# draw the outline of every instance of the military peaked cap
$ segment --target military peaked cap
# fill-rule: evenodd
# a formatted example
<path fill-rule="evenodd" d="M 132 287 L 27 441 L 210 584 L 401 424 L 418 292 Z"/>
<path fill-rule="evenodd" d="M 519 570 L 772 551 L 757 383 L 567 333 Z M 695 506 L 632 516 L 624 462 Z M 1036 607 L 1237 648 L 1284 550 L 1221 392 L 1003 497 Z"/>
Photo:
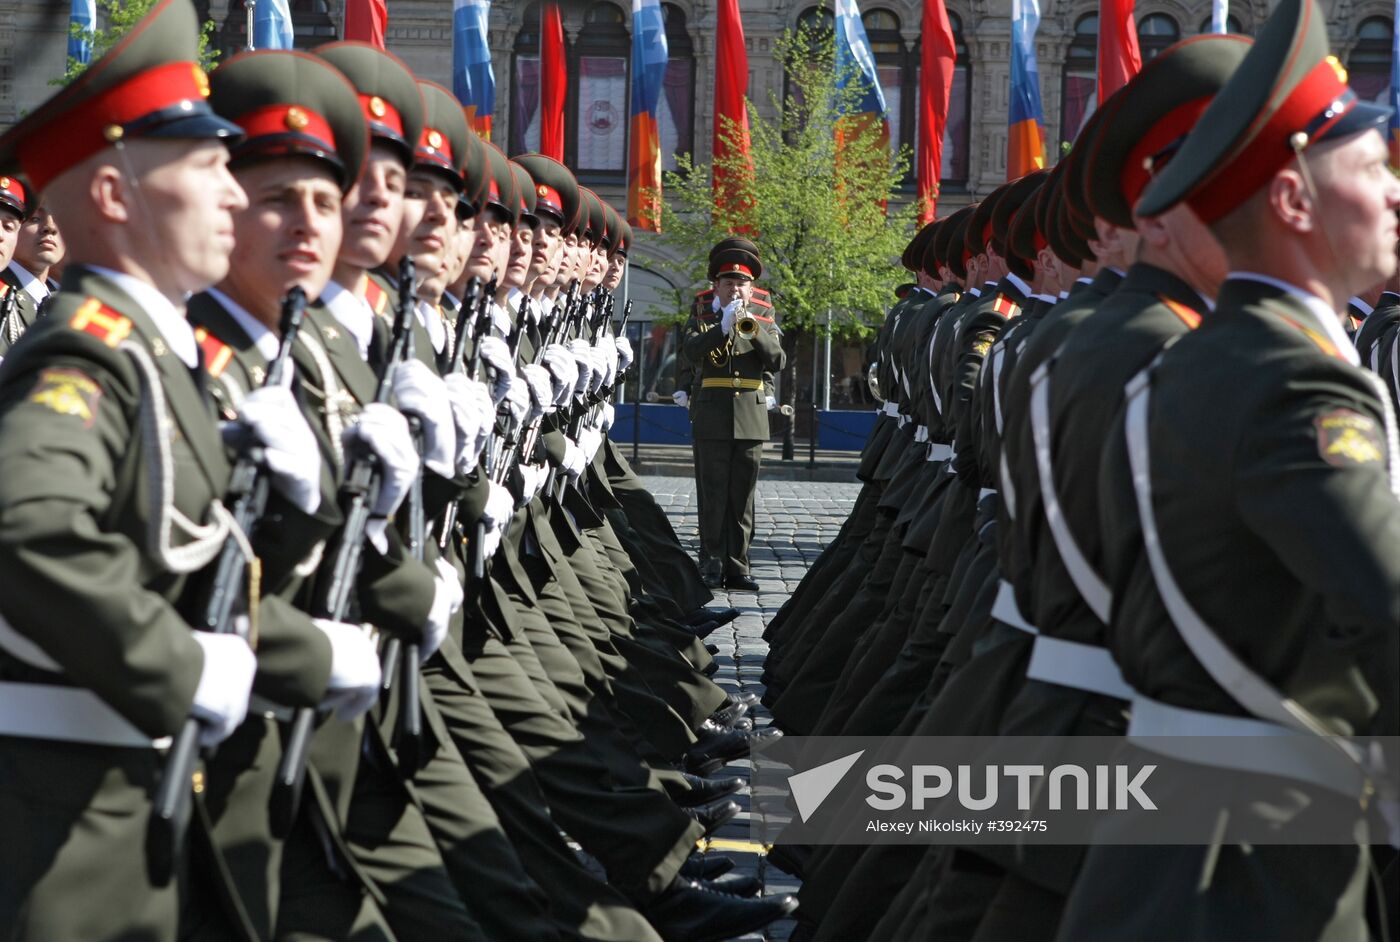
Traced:
<path fill-rule="evenodd" d="M 422 98 L 424 109 L 423 128 L 415 145 L 414 168 L 435 170 L 449 177 L 460 190 L 464 175 L 474 164 L 472 149 L 476 142 L 460 105 L 450 91 L 435 83 L 419 80 L 417 84 Z"/>
<path fill-rule="evenodd" d="M 581 199 L 577 182 L 571 171 L 558 161 L 540 154 L 526 154 L 515 159 L 529 173 L 535 183 L 536 213 L 554 215 L 566 232 L 571 227 L 579 213 Z"/>
<path fill-rule="evenodd" d="M 312 51 L 341 71 L 354 87 L 372 139 L 385 141 L 399 150 L 406 167 L 413 163 L 415 145 L 421 138 L 424 120 L 423 100 L 414 76 L 399 58 L 370 44 L 354 41 L 341 41 L 320 46 Z"/>

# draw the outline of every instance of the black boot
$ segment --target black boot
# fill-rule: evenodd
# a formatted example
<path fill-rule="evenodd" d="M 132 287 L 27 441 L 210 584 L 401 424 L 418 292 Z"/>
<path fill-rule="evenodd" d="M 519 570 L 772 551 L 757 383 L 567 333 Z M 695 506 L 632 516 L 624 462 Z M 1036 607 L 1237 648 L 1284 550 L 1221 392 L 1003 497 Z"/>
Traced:
<path fill-rule="evenodd" d="M 739 897 L 756 897 L 762 892 L 763 886 L 760 880 L 754 876 L 737 873 L 729 873 L 716 878 L 699 881 L 708 889 Z"/>
<path fill-rule="evenodd" d="M 712 880 L 732 870 L 735 864 L 732 858 L 720 855 L 707 855 L 695 852 L 682 864 L 679 872 L 680 876 L 694 880 Z"/>
<path fill-rule="evenodd" d="M 678 795 L 673 796 L 673 800 L 682 807 L 693 807 L 719 800 L 740 791 L 745 785 L 744 778 L 730 777 L 718 779 L 707 779 L 687 773 L 682 773 L 690 789 Z"/>
<path fill-rule="evenodd" d="M 738 803 L 731 800 L 721 800 L 708 804 L 684 809 L 686 813 L 700 823 L 704 829 L 703 836 L 710 836 L 721 827 L 739 814 L 741 807 Z"/>
<path fill-rule="evenodd" d="M 707 721 L 709 728 L 702 726 L 699 740 L 687 752 L 685 758 L 685 769 L 693 774 L 706 775 L 713 773 L 729 761 L 746 756 L 775 742 L 783 736 L 782 731 L 771 729 L 746 731 L 730 730 L 719 730 Z"/>
<path fill-rule="evenodd" d="M 789 915 L 797 909 L 797 900 L 791 896 L 768 897 L 744 900 L 678 877 L 662 894 L 641 908 L 643 914 L 666 942 L 721 942 L 756 931 L 774 921 Z"/>

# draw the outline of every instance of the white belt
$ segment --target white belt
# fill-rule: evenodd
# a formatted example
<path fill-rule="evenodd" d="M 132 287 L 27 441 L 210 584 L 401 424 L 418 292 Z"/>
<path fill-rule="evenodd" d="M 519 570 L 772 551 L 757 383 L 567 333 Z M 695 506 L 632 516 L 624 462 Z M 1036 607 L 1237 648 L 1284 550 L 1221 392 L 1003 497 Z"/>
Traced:
<path fill-rule="evenodd" d="M 993 617 L 1010 626 L 1033 635 L 1038 634 L 1038 629 L 1031 624 L 1021 613 L 1017 604 L 1013 588 L 1010 583 L 1003 579 L 999 583 L 997 595 L 991 613 Z"/>
<path fill-rule="evenodd" d="M 166 749 L 171 743 L 170 737 L 155 739 L 145 735 L 91 691 L 73 687 L 5 682 L 0 682 L 0 735 L 91 744 L 100 746 Z"/>
<path fill-rule="evenodd" d="M 901 413 L 897 415 L 898 427 L 902 429 L 905 426 L 911 421 L 909 417 Z"/>
<path fill-rule="evenodd" d="M 948 460 L 953 457 L 953 453 L 951 445 L 939 443 L 928 443 L 926 460 L 930 462 L 935 462 Z"/>
<path fill-rule="evenodd" d="M 881 407 L 880 411 L 886 415 L 892 417 L 899 417 L 898 404 L 892 401 L 885 401 Z"/>
<path fill-rule="evenodd" d="M 992 488 L 980 488 L 978 496 L 978 502 L 990 495 L 993 495 L 997 493 L 996 489 Z"/>
<path fill-rule="evenodd" d="M 1107 649 L 1094 645 L 1058 639 L 1041 634 L 1036 637 L 1030 662 L 1027 669 L 1027 678 L 1126 700 L 1132 699 L 1134 691 L 1123 679 L 1120 671 Z"/>
<path fill-rule="evenodd" d="M 1190 710 L 1137 695 L 1132 698 L 1128 740 L 1145 750 L 1195 764 L 1256 774 L 1279 776 L 1312 784 L 1355 799 L 1368 789 L 1366 772 L 1342 750 L 1350 747 L 1343 741 L 1329 742 L 1326 738 L 1299 732 L 1268 721 Z"/>
<path fill-rule="evenodd" d="M 928 430 L 926 426 L 922 425 L 917 425 L 914 438 L 915 443 L 926 443 L 928 440 Z"/>

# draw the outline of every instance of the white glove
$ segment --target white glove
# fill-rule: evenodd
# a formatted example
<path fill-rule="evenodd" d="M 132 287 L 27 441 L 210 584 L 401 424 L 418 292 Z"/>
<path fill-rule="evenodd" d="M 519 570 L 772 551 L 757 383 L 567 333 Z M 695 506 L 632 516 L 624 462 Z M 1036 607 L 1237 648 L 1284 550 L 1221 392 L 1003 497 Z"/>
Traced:
<path fill-rule="evenodd" d="M 593 367 L 590 344 L 581 339 L 576 339 L 569 342 L 568 349 L 574 358 L 578 369 L 578 376 L 573 391 L 573 396 L 584 396 L 592 380 Z"/>
<path fill-rule="evenodd" d="M 548 345 L 542 354 L 543 364 L 549 370 L 554 386 L 554 402 L 556 406 L 562 406 L 567 402 L 578 380 L 578 366 L 573 356 L 565 346 L 556 343 Z"/>
<path fill-rule="evenodd" d="M 523 499 L 526 504 L 535 497 L 543 488 L 549 472 L 547 467 L 540 465 L 522 465 L 519 467 L 522 483 Z"/>
<path fill-rule="evenodd" d="M 526 420 L 527 424 L 549 412 L 554 411 L 553 388 L 549 371 L 544 367 L 532 364 L 521 367 L 522 378 L 530 393 L 531 409 Z"/>
<path fill-rule="evenodd" d="M 481 521 L 485 524 L 485 541 L 483 545 L 483 559 L 490 559 L 498 548 L 502 539 L 504 526 L 514 513 L 515 507 L 513 496 L 507 488 L 490 481 L 490 489 Z"/>
<path fill-rule="evenodd" d="M 727 305 L 722 307 L 722 315 L 720 327 L 723 334 L 728 335 L 731 331 L 735 322 L 735 317 L 740 299 L 736 298 Z"/>
<path fill-rule="evenodd" d="M 630 341 L 627 337 L 617 337 L 615 340 L 615 346 L 618 354 L 619 368 L 623 371 L 627 370 L 634 361 L 635 357 Z"/>
<path fill-rule="evenodd" d="M 372 516 L 387 517 L 393 514 L 407 494 L 419 471 L 419 459 L 410 435 L 407 421 L 401 413 L 388 404 L 370 403 L 361 413 L 358 421 L 344 430 L 343 441 L 347 451 L 359 446 L 365 447 L 379 459 L 382 475 L 379 492 L 374 498 Z"/>
<path fill-rule="evenodd" d="M 423 439 L 423 462 L 429 469 L 446 478 L 453 477 L 457 441 L 456 428 L 445 383 L 424 363 L 416 359 L 398 363 L 393 376 L 393 391 L 400 411 L 419 417 Z"/>
<path fill-rule="evenodd" d="M 460 608 L 464 598 L 464 586 L 456 571 L 446 559 L 438 558 L 435 562 L 436 573 L 434 598 L 424 630 L 423 638 L 419 645 L 420 665 L 425 662 L 441 645 L 447 634 L 451 616 Z"/>
<path fill-rule="evenodd" d="M 529 388 L 524 382 L 512 384 L 503 402 L 517 425 L 523 423 L 529 415 L 531 407 L 531 396 Z"/>
<path fill-rule="evenodd" d="M 203 648 L 204 662 L 192 705 L 192 713 L 201 723 L 200 742 L 202 746 L 214 746 L 232 734 L 246 717 L 253 680 L 257 668 L 256 657 L 245 639 L 237 634 L 217 634 L 206 632 L 193 632 L 191 636 Z"/>
<path fill-rule="evenodd" d="M 494 402 L 498 404 L 505 398 L 514 382 L 514 364 L 508 344 L 499 337 L 488 335 L 480 340 L 479 347 L 482 362 L 490 368 L 492 383 L 492 394 Z"/>
<path fill-rule="evenodd" d="M 370 709 L 378 701 L 381 681 L 381 668 L 376 646 L 361 626 L 320 618 L 313 618 L 313 624 L 325 634 L 332 648 L 332 663 L 327 695 L 321 704 L 322 709 L 334 711 L 337 719 L 346 722 L 352 721 Z"/>
<path fill-rule="evenodd" d="M 281 386 L 266 386 L 252 390 L 239 407 L 238 422 L 247 427 L 263 447 L 265 463 L 272 476 L 273 486 L 285 497 L 306 514 L 313 514 L 320 505 L 320 455 L 316 440 L 290 390 Z"/>
<path fill-rule="evenodd" d="M 456 467 L 459 473 L 468 474 L 475 468 L 480 454 L 494 427 L 495 407 L 489 391 L 485 385 L 460 373 L 454 373 L 443 379 L 447 389 L 457 434 Z"/>
<path fill-rule="evenodd" d="M 605 435 L 615 422 L 615 408 L 611 402 L 604 404 L 600 417 L 599 430 Z"/>
<path fill-rule="evenodd" d="M 600 431 L 593 427 L 587 427 L 580 432 L 579 441 L 579 446 L 583 453 L 587 462 L 591 462 L 601 445 L 602 436 Z"/>
<path fill-rule="evenodd" d="M 689 397 L 688 393 L 684 390 L 675 390 L 671 397 L 674 404 L 683 407 L 688 407 Z"/>
<path fill-rule="evenodd" d="M 601 387 L 605 385 L 608 371 L 607 358 L 599 348 L 590 348 L 589 357 L 592 369 L 588 389 L 590 393 L 597 393 Z"/>
<path fill-rule="evenodd" d="M 566 439 L 565 453 L 562 460 L 561 469 L 573 480 L 577 480 L 586 468 L 588 460 L 580 446 Z"/>
<path fill-rule="evenodd" d="M 775 412 L 778 407 L 775 397 L 771 396 L 766 396 L 766 408 L 768 412 Z"/>

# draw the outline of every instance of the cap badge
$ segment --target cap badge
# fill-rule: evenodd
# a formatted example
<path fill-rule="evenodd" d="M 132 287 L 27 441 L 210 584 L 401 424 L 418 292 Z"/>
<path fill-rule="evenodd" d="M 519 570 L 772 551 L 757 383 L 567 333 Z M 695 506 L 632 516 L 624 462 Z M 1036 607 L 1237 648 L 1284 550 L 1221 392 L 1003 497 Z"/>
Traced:
<path fill-rule="evenodd" d="M 293 131 L 302 131 L 309 125 L 310 120 L 304 111 L 296 107 L 290 107 L 286 113 L 284 120 L 286 127 Z"/>
<path fill-rule="evenodd" d="M 540 197 L 547 197 L 549 192 L 549 188 L 542 184 L 537 187 L 537 195 Z M 3 184 L 7 186 L 9 184 Z"/>
<path fill-rule="evenodd" d="M 7 190 L 11 188 L 12 180 L 6 176 L 4 177 L 0 177 L 0 189 Z"/>
<path fill-rule="evenodd" d="M 432 149 L 440 149 L 443 142 L 442 134 L 434 129 L 428 131 L 427 138 L 427 142 Z"/>
<path fill-rule="evenodd" d="M 194 80 L 199 93 L 202 98 L 207 98 L 210 94 L 210 87 L 207 75 L 201 66 L 195 63 L 192 67 Z"/>
<path fill-rule="evenodd" d="M 1328 55 L 1325 60 L 1333 69 L 1339 81 L 1345 84 L 1348 80 L 1348 73 L 1341 63 L 1335 55 Z"/>
<path fill-rule="evenodd" d="M 371 97 L 369 101 L 369 110 L 372 115 L 377 118 L 383 118 L 387 112 L 386 104 L 382 98 L 376 95 Z"/>
<path fill-rule="evenodd" d="M 124 129 L 121 125 L 115 124 L 109 124 L 104 128 L 103 133 L 104 138 L 110 143 L 115 144 L 123 138 L 124 134 Z"/>

